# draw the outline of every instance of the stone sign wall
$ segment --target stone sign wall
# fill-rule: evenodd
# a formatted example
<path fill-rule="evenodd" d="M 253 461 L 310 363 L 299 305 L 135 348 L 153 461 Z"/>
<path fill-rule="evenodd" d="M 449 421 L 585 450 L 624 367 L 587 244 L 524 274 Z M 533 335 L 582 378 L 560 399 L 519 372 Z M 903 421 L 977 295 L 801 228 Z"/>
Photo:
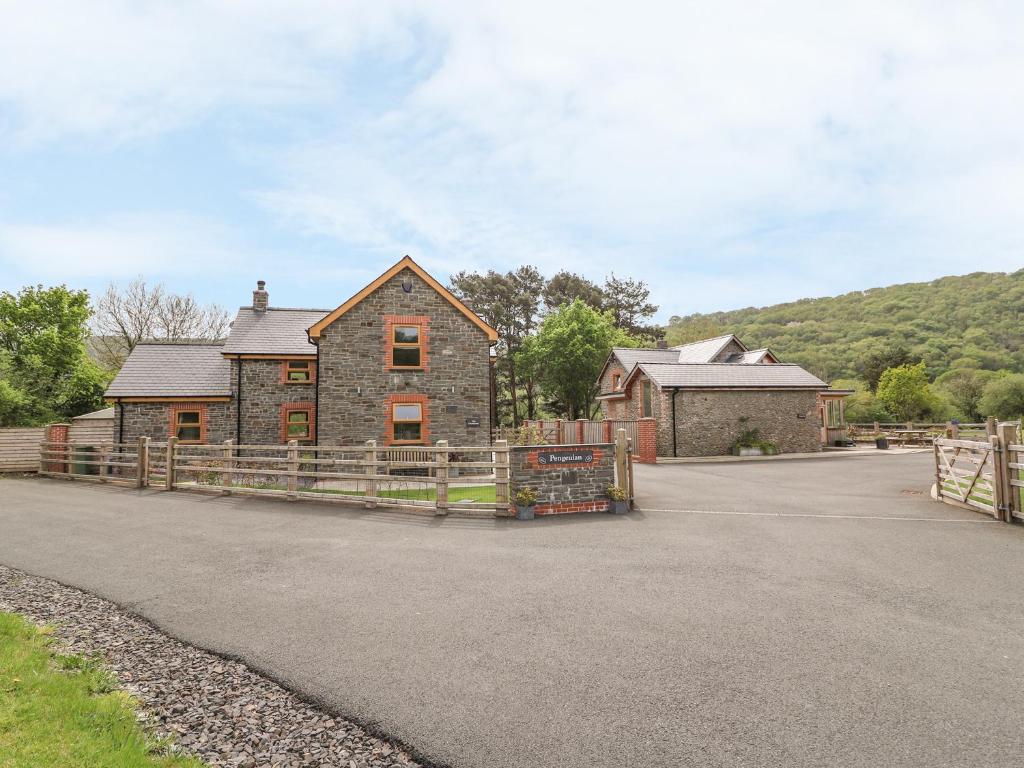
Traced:
<path fill-rule="evenodd" d="M 536 492 L 538 499 L 535 509 L 536 515 L 584 512 L 608 512 L 610 502 L 606 492 L 607 486 L 615 484 L 614 443 L 565 446 L 518 446 L 510 448 L 511 492 L 513 496 L 521 488 L 530 488 Z"/>

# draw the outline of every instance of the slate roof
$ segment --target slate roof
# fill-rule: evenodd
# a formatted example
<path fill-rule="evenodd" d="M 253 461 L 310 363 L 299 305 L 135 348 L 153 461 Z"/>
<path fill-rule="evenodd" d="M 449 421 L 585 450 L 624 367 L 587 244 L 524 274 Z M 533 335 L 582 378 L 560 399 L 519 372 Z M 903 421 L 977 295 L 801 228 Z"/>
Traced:
<path fill-rule="evenodd" d="M 735 340 L 741 347 L 745 348 L 739 340 L 732 334 L 727 334 L 722 336 L 672 347 L 671 350 L 678 352 L 675 362 L 684 363 L 710 363 L 731 340 Z"/>
<path fill-rule="evenodd" d="M 798 365 L 788 364 L 753 365 L 728 363 L 641 363 L 630 375 L 635 375 L 636 370 L 641 370 L 653 381 L 661 387 L 701 388 L 706 387 L 747 387 L 825 389 L 827 384 Z"/>
<path fill-rule="evenodd" d="M 230 379 L 230 361 L 222 355 L 223 344 L 141 343 L 134 348 L 108 389 L 105 396 L 110 398 L 125 397 L 155 397 L 222 396 L 231 394 Z"/>
<path fill-rule="evenodd" d="M 756 350 L 750 350 L 743 353 L 736 353 L 729 356 L 724 362 L 728 363 L 751 364 L 759 364 L 769 352 L 768 347 Z"/>
<path fill-rule="evenodd" d="M 665 363 L 678 362 L 678 352 L 670 349 L 632 348 L 613 348 L 613 352 L 628 373 L 638 362 Z"/>
<path fill-rule="evenodd" d="M 223 354 L 283 354 L 287 355 L 304 354 L 316 354 L 316 347 L 308 341 L 307 329 L 328 315 L 331 310 L 313 309 L 270 308 L 259 313 L 250 307 L 241 307 L 234 321 L 227 340 L 222 349 Z"/>

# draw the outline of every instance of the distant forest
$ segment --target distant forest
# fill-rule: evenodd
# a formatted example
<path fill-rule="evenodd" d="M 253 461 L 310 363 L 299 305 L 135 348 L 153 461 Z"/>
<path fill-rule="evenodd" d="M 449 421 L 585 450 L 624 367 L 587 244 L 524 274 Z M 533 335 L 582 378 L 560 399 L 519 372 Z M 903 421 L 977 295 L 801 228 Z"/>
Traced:
<path fill-rule="evenodd" d="M 786 362 L 799 363 L 827 381 L 861 376 L 861 362 L 886 347 L 897 345 L 906 349 L 914 360 L 923 360 L 930 380 L 954 368 L 1024 372 L 1024 269 L 1013 273 L 979 273 L 852 292 L 841 296 L 810 299 L 764 307 L 671 318 L 665 334 L 672 345 L 732 332 L 751 348 L 768 346 Z"/>

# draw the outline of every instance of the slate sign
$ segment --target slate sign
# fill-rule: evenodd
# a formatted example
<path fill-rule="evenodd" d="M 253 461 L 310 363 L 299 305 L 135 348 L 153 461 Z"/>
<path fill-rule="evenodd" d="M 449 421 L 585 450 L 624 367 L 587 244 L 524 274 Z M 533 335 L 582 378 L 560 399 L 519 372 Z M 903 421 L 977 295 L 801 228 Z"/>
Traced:
<path fill-rule="evenodd" d="M 553 466 L 583 464 L 594 464 L 594 451 L 591 449 L 568 449 L 564 450 L 541 451 L 537 455 L 537 460 L 539 465 L 546 466 Z"/>
<path fill-rule="evenodd" d="M 466 418 L 466 428 L 480 428 L 480 418 Z"/>

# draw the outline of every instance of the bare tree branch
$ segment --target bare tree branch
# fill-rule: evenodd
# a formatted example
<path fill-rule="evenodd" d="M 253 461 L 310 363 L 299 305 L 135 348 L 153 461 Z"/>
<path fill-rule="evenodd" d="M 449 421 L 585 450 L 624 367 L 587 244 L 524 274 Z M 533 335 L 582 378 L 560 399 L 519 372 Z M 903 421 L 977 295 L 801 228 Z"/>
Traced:
<path fill-rule="evenodd" d="M 141 275 L 121 289 L 112 282 L 96 303 L 92 321 L 93 347 L 102 364 L 111 369 L 119 368 L 137 344 L 148 339 L 172 341 L 221 339 L 227 334 L 231 317 L 225 309 L 215 304 L 199 305 L 193 296 L 169 293 L 161 283 L 149 288 Z"/>

